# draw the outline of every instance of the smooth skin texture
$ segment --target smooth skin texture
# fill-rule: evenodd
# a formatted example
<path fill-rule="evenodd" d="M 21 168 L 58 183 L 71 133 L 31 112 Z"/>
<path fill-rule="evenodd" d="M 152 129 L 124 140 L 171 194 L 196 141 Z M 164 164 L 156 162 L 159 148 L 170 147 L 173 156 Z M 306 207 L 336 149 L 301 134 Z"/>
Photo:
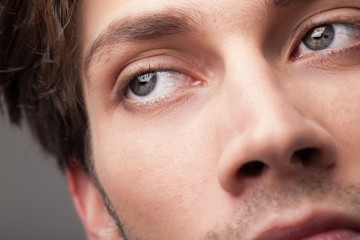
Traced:
<path fill-rule="evenodd" d="M 177 1 L 155 0 L 92 0 L 83 1 L 80 12 L 83 24 L 79 26 L 81 37 L 84 94 L 90 125 L 91 157 L 97 180 L 115 215 L 113 220 L 104 206 L 101 196 L 88 175 L 75 165 L 67 171 L 70 189 L 77 209 L 90 239 L 256 239 L 261 233 L 281 225 L 294 225 L 314 215 L 329 214 L 342 214 L 360 222 L 360 10 L 360 2 L 356 0 L 279 1 L 265 0 L 181 0 Z M 331 23 L 339 34 L 335 36 L 335 44 L 319 51 L 311 51 L 302 44 L 302 40 L 312 28 Z M 138 97 L 128 89 L 129 82 L 145 73 L 163 72 L 158 79 L 165 82 L 153 95 Z M 150 27 L 137 18 L 154 18 L 164 16 Z"/>

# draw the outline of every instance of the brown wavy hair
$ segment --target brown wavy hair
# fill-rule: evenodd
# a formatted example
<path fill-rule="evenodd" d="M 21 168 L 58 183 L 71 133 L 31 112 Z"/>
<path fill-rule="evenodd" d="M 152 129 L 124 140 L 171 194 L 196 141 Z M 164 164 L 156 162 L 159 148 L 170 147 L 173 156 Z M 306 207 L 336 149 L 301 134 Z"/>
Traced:
<path fill-rule="evenodd" d="M 86 150 L 87 122 L 82 93 L 78 56 L 78 17 L 76 13 L 80 2 L 76 0 L 0 0 L 0 106 L 3 111 L 7 111 L 11 122 L 19 126 L 26 122 L 33 134 L 45 150 L 56 157 L 59 165 L 63 169 L 69 166 L 70 159 L 76 158 L 87 171 L 88 165 Z"/>

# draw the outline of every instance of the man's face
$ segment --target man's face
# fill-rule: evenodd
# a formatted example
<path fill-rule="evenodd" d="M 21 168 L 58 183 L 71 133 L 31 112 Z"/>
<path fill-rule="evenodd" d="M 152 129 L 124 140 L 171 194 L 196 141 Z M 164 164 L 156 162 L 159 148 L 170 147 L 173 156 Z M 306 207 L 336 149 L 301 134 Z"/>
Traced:
<path fill-rule="evenodd" d="M 320 239 L 352 239 L 360 228 L 360 2 L 356 0 L 206 0 L 153 1 L 137 0 L 84 1 L 81 7 L 83 79 L 85 98 L 90 125 L 92 159 L 97 178 L 123 230 L 125 239 L 297 239 L 316 236 Z"/>

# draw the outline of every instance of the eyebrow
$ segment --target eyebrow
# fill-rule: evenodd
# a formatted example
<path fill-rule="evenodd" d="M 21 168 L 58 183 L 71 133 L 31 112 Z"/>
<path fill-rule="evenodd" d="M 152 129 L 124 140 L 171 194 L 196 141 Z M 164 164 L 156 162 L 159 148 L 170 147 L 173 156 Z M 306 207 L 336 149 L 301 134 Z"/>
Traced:
<path fill-rule="evenodd" d="M 272 3 L 275 7 L 276 8 L 285 8 L 290 6 L 291 5 L 299 4 L 301 3 L 303 4 L 311 1 L 315 1 L 313 0 L 273 0 L 273 3 Z"/>
<path fill-rule="evenodd" d="M 193 18 L 194 14 L 189 14 L 190 10 L 186 9 L 181 10 L 177 9 L 168 9 L 158 12 L 148 12 L 136 17 L 126 17 L 118 19 L 109 24 L 109 25 L 105 31 L 99 35 L 91 45 L 90 49 L 87 53 L 85 59 L 85 69 L 87 69 L 93 60 L 101 55 L 113 46 L 123 42 L 134 42 L 144 40 L 150 40 L 172 35 L 188 33 L 197 31 L 196 22 Z M 196 14 L 201 14 L 200 12 Z"/>
<path fill-rule="evenodd" d="M 195 19 L 205 19 L 204 13 L 200 11 L 193 12 L 193 10 L 188 8 L 182 9 L 171 8 L 165 10 L 143 13 L 141 16 L 129 17 L 128 16 L 112 21 L 104 32 L 99 35 L 91 45 L 85 56 L 85 70 L 86 72 L 92 62 L 114 46 L 122 42 L 134 42 L 144 40 L 152 40 L 172 35 L 194 32 L 198 32 L 199 24 Z M 285 8 L 291 5 L 308 2 L 314 0 L 272 0 L 271 4 L 276 8 Z"/>

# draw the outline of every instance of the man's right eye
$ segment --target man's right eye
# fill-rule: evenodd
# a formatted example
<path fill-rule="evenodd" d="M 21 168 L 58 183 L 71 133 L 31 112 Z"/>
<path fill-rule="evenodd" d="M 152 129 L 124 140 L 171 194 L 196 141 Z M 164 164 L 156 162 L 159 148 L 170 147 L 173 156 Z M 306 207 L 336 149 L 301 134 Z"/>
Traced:
<path fill-rule="evenodd" d="M 137 76 L 132 79 L 129 83 L 127 89 L 125 93 L 125 97 L 133 101 L 139 102 L 143 102 L 152 101 L 157 99 L 168 95 L 180 89 L 188 87 L 194 83 L 193 79 L 186 75 L 175 71 L 152 71 Z"/>

